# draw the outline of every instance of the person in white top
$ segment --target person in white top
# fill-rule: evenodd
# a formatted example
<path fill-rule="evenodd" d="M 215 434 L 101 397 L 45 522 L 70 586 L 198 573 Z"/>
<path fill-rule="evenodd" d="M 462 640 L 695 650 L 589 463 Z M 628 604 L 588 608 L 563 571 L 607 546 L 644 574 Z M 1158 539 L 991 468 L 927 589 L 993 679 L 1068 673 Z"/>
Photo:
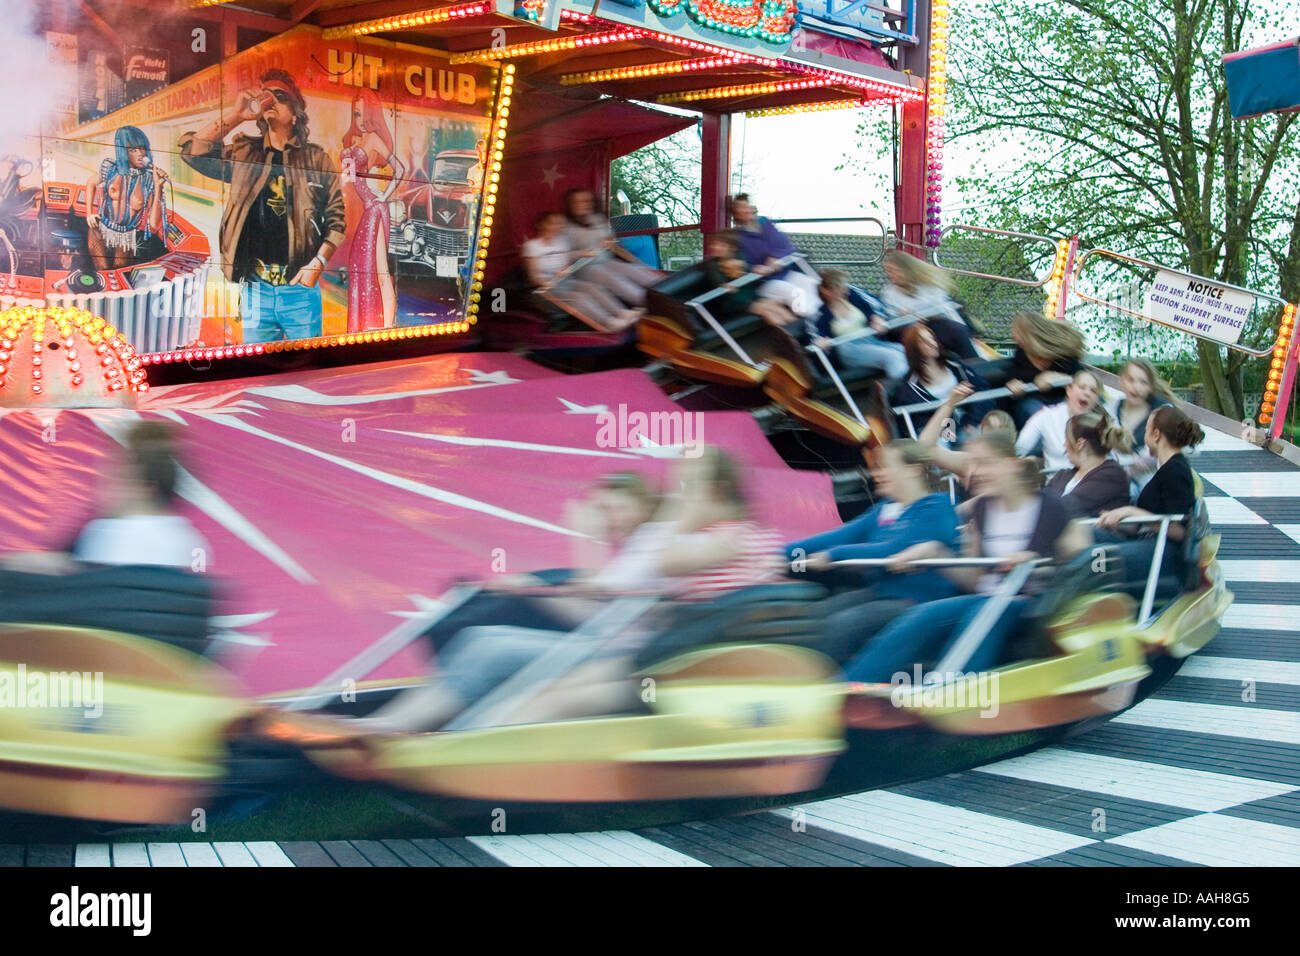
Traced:
<path fill-rule="evenodd" d="M 107 514 L 86 523 L 71 553 L 27 552 L 9 556 L 4 562 L 6 568 L 47 573 L 73 573 L 86 565 L 151 565 L 193 570 L 207 569 L 212 558 L 206 541 L 186 518 L 175 511 L 175 492 L 180 470 L 175 454 L 170 424 L 159 421 L 138 422 L 125 437 L 125 462 L 115 481 L 110 478 Z"/>
<path fill-rule="evenodd" d="M 525 269 L 535 289 L 546 292 L 594 324 L 610 331 L 621 331 L 636 321 L 640 314 L 637 310 L 625 307 L 613 294 L 600 285 L 583 278 L 584 266 L 570 273 L 564 271 L 577 260 L 584 259 L 590 264 L 593 253 L 574 249 L 566 229 L 566 218 L 560 212 L 544 212 L 537 219 L 537 236 L 526 241 L 521 248 Z"/>
<path fill-rule="evenodd" d="M 1047 471 L 1054 471 L 1072 467 L 1066 449 L 1066 427 L 1070 418 L 1087 412 L 1096 407 L 1104 396 L 1103 387 L 1095 375 L 1088 371 L 1082 370 L 1076 373 L 1066 391 L 1066 401 L 1039 410 L 1026 423 L 1016 440 L 1016 453 L 1022 456 L 1034 454 L 1040 450 Z"/>
<path fill-rule="evenodd" d="M 646 299 L 646 290 L 665 278 L 666 274 L 643 263 L 617 242 L 608 219 L 598 208 L 594 193 L 588 189 L 574 189 L 565 195 L 566 233 L 574 248 L 591 259 L 583 269 L 586 280 L 603 288 L 630 306 L 643 307 Z"/>
<path fill-rule="evenodd" d="M 944 350 L 962 359 L 974 359 L 980 357 L 972 341 L 970 329 L 951 297 L 953 286 L 947 274 L 942 270 L 920 259 L 894 248 L 885 254 L 883 266 L 887 281 L 880 292 L 880 298 L 897 319 L 908 323 L 926 319 Z"/>

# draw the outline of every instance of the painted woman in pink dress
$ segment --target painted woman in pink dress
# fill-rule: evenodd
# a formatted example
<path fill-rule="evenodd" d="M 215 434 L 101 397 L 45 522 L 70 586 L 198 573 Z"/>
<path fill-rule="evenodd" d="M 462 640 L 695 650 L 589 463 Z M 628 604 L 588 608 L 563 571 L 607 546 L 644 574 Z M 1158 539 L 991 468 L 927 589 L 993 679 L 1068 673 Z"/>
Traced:
<path fill-rule="evenodd" d="M 344 137 L 341 156 L 345 180 L 350 182 L 364 210 L 353 235 L 348 262 L 348 333 L 393 326 L 396 309 L 396 290 L 388 262 L 389 211 L 388 201 L 405 173 L 405 167 L 395 153 L 392 138 L 379 97 L 372 90 L 362 90 L 352 101 L 352 124 Z M 366 180 L 382 178 L 372 171 L 390 167 L 392 172 L 382 193 L 376 193 Z"/>

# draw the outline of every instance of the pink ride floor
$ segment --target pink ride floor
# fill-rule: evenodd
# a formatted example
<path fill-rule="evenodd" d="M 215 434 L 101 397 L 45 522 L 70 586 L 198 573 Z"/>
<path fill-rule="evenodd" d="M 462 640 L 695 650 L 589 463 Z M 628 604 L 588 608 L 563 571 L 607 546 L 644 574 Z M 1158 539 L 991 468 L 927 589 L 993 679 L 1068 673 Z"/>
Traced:
<path fill-rule="evenodd" d="M 96 490 L 121 432 L 138 418 L 165 417 L 179 424 L 189 473 L 182 485 L 183 508 L 211 545 L 205 568 L 222 579 L 219 626 L 226 630 L 222 660 L 258 695 L 313 686 L 442 594 L 455 580 L 568 565 L 572 533 L 562 527 L 564 503 L 601 474 L 634 468 L 663 481 L 680 448 L 669 447 L 674 434 L 661 431 L 648 441 L 607 426 L 600 413 L 643 412 L 681 412 L 638 370 L 562 377 L 512 355 L 475 353 L 431 356 L 419 360 L 155 389 L 137 411 L 0 411 L 0 482 L 7 505 L 0 514 L 0 551 L 66 547 L 96 508 Z M 792 538 L 835 525 L 838 521 L 827 477 L 788 469 L 746 413 L 710 412 L 693 422 L 693 438 L 724 447 L 742 459 L 759 517 Z M 362 679 L 416 675 L 426 664 L 413 648 Z"/>

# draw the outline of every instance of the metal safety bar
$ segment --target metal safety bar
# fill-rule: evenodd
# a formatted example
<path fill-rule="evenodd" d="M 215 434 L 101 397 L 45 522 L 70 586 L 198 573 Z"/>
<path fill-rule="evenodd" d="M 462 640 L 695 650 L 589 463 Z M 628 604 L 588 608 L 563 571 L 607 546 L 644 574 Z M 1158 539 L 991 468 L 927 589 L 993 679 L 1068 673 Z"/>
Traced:
<path fill-rule="evenodd" d="M 1186 515 L 1171 515 L 1170 514 L 1134 517 L 1120 520 L 1119 524 L 1152 524 L 1158 521 L 1160 525 L 1156 545 L 1148 575 L 1138 619 L 1138 628 L 1145 627 L 1149 620 L 1153 607 L 1160 570 L 1167 541 L 1169 525 L 1175 521 L 1183 521 Z M 1081 520 L 1081 524 L 1095 525 L 1099 519 L 1094 518 Z"/>
<path fill-rule="evenodd" d="M 959 673 L 966 664 L 1033 572 L 1039 567 L 1050 562 L 1049 558 L 1040 558 L 1018 564 L 1008 572 L 996 590 L 988 598 L 966 628 L 956 639 L 942 659 L 936 664 L 934 670 L 939 673 Z M 1005 562 L 1005 558 L 954 558 L 922 559 L 908 562 L 908 566 L 930 568 L 995 567 Z M 848 559 L 832 562 L 830 567 L 884 567 L 892 564 L 892 559 Z"/>
<path fill-rule="evenodd" d="M 1281 330 L 1273 343 L 1261 350 L 1200 335 L 1186 327 L 1163 321 L 1138 310 L 1128 308 L 1117 303 L 1090 296 L 1080 291 L 1077 285 L 1087 262 L 1096 257 L 1107 257 L 1126 263 L 1169 273 L 1197 282 L 1245 293 L 1256 299 L 1273 303 L 1280 308 L 1286 308 L 1287 302 L 1280 297 L 1198 275 L 1184 270 L 1174 269 L 1153 262 L 1098 248 L 1090 250 L 1081 255 L 1076 263 L 1073 278 L 1075 295 L 1081 300 L 1111 309 L 1194 336 L 1254 357 L 1263 357 L 1271 354 L 1281 338 Z"/>
<path fill-rule="evenodd" d="M 290 699 L 277 701 L 289 710 L 302 710 L 318 708 L 341 694 L 344 680 L 356 681 L 366 676 L 417 639 L 430 628 L 460 608 L 484 589 L 478 584 L 461 584 L 451 588 L 439 597 L 439 606 L 424 613 L 413 616 L 350 659 L 303 694 Z"/>
<path fill-rule="evenodd" d="M 746 353 L 720 322 L 705 308 L 704 303 L 728 294 L 741 286 L 765 280 L 768 276 L 751 272 L 735 280 L 727 282 L 688 301 L 686 305 L 694 309 L 731 349 L 743 363 L 752 367 L 757 367 L 757 363 Z M 801 254 L 795 253 L 778 260 L 776 268 L 781 269 L 793 264 L 809 269 Z"/>
<path fill-rule="evenodd" d="M 551 294 L 551 290 L 562 281 L 577 273 L 588 264 L 595 261 L 595 257 L 583 256 L 576 259 L 557 272 L 555 276 L 544 286 L 532 290 L 535 294 L 560 310 L 584 323 L 596 331 L 605 332 L 610 331 L 571 305 Z"/>
<path fill-rule="evenodd" d="M 515 699 L 521 691 L 531 688 L 533 692 L 529 699 L 534 698 L 559 678 L 567 673 L 640 617 L 661 599 L 657 596 L 625 596 L 615 598 L 577 628 L 565 634 L 558 635 L 554 646 L 516 672 L 483 697 L 473 703 L 442 728 L 446 731 L 464 730 L 479 726 L 490 726 L 524 702 Z"/>
<path fill-rule="evenodd" d="M 954 274 L 1005 282 L 1029 288 L 1042 288 L 1051 278 L 1051 269 L 1040 279 L 1033 281 L 954 268 L 943 264 L 939 258 L 943 236 L 951 232 L 961 231 L 1001 237 L 1022 239 L 1047 243 L 1051 249 L 1054 263 L 1057 246 L 1057 241 L 1041 235 L 960 224 L 956 224 L 942 229 L 940 235 L 940 245 L 935 247 L 933 257 L 934 264 Z"/>
<path fill-rule="evenodd" d="M 938 409 L 946 404 L 946 400 L 941 399 L 894 408 L 893 413 L 902 416 L 913 439 L 917 437 L 917 432 L 910 414 Z M 1015 394 L 1006 386 L 973 393 L 962 401 L 955 403 L 954 407 L 981 401 L 985 401 L 1010 396 Z M 1033 382 L 1025 383 L 1017 397 L 1039 393 L 1040 389 Z M 1053 384 L 1053 388 L 1069 383 L 1070 377 L 1062 372 L 1060 384 Z"/>
<path fill-rule="evenodd" d="M 838 261 L 822 260 L 817 260 L 820 265 L 876 265 L 883 261 L 890 232 L 884 222 L 877 218 L 869 217 L 852 217 L 794 218 L 769 220 L 775 224 L 802 223 L 828 223 L 851 222 L 874 223 L 880 230 L 881 247 L 879 254 L 871 258 L 862 260 L 842 260 Z"/>
<path fill-rule="evenodd" d="M 814 344 L 807 349 L 815 354 L 819 360 L 840 394 L 859 423 L 865 427 L 869 427 L 863 414 L 844 384 L 840 376 L 824 350 Z"/>

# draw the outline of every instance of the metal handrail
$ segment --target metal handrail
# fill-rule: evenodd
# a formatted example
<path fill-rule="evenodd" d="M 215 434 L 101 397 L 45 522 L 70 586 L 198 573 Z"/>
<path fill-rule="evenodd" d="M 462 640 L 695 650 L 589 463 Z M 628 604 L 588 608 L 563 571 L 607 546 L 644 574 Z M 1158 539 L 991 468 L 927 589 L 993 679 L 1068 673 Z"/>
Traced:
<path fill-rule="evenodd" d="M 484 589 L 478 584 L 455 585 L 440 597 L 439 606 L 425 613 L 415 615 L 377 640 L 324 678 L 314 687 L 290 699 L 275 701 L 288 710 L 305 710 L 319 707 L 341 694 L 343 680 L 360 680 L 416 640 L 430 628 L 460 608 Z"/>
<path fill-rule="evenodd" d="M 1145 627 L 1151 617 L 1159 574 L 1167 541 L 1169 527 L 1172 522 L 1185 520 L 1186 515 L 1166 515 L 1140 516 L 1122 519 L 1119 524 L 1152 524 L 1158 521 L 1160 525 L 1156 545 L 1148 575 L 1138 619 L 1138 628 Z M 1098 523 L 1099 519 L 1081 519 L 1080 524 L 1094 525 Z"/>
<path fill-rule="evenodd" d="M 933 669 L 940 674 L 960 672 L 1033 572 L 1040 566 L 1051 562 L 1049 558 L 1039 558 L 1018 564 L 1008 572 L 994 593 L 990 595 L 971 621 L 956 639 Z M 908 562 L 909 566 L 930 568 L 995 567 L 1005 562 L 1005 558 L 954 558 L 920 559 Z M 830 563 L 832 567 L 881 567 L 893 563 L 888 559 L 846 559 Z"/>
<path fill-rule="evenodd" d="M 555 645 L 517 671 L 486 695 L 473 703 L 441 728 L 447 732 L 491 725 L 524 702 L 515 700 L 520 691 L 531 687 L 533 698 L 620 633 L 661 600 L 660 596 L 625 596 L 614 599 L 572 631 L 558 636 Z"/>
<path fill-rule="evenodd" d="M 1232 344 L 1198 334 L 1184 327 L 1160 320 L 1134 309 L 1088 295 L 1080 291 L 1077 285 L 1087 262 L 1094 257 L 1108 257 L 1124 262 L 1173 274 L 1195 281 L 1205 283 L 1248 294 L 1257 300 L 1264 300 L 1284 309 L 1287 304 L 1285 300 L 1277 296 L 1198 275 L 1184 270 L 1170 268 L 1157 263 L 1104 249 L 1090 249 L 1078 258 L 1073 275 L 1074 294 L 1083 301 L 1111 309 L 1164 326 L 1254 357 L 1263 357 L 1271 354 L 1281 338 L 1281 329 L 1273 343 L 1260 351 L 1237 343 Z"/>
<path fill-rule="evenodd" d="M 754 272 L 750 272 L 745 275 L 716 287 L 686 302 L 687 306 L 693 308 L 730 348 L 744 364 L 757 368 L 758 364 L 743 349 L 720 322 L 705 308 L 704 303 L 727 294 L 742 286 L 765 280 L 767 276 Z M 783 268 L 793 264 L 808 268 L 801 254 L 794 253 L 777 261 L 777 268 Z"/>
<path fill-rule="evenodd" d="M 1046 242 L 1055 254 L 1057 241 L 1041 235 L 959 224 L 942 228 L 940 235 L 940 245 L 934 248 L 933 257 L 934 264 L 950 273 L 1005 282 L 1029 288 L 1042 288 L 1051 279 L 1051 270 L 1041 279 L 1034 281 L 952 268 L 944 265 L 938 260 L 943 236 L 949 232 L 964 231 L 997 236 Z"/>
<path fill-rule="evenodd" d="M 894 413 L 902 417 L 913 440 L 918 436 L 911 414 L 919 412 L 930 411 L 943 407 L 947 403 L 947 399 L 937 399 L 932 401 L 903 406 L 893 409 Z M 1011 396 L 1015 394 L 1008 388 L 1004 386 L 973 393 L 961 401 L 954 404 L 953 408 L 976 402 Z M 1018 397 L 1042 392 L 1033 382 L 1025 383 Z M 1068 383 L 1069 377 L 1061 373 Z M 1060 387 L 1056 384 L 1053 388 Z"/>

